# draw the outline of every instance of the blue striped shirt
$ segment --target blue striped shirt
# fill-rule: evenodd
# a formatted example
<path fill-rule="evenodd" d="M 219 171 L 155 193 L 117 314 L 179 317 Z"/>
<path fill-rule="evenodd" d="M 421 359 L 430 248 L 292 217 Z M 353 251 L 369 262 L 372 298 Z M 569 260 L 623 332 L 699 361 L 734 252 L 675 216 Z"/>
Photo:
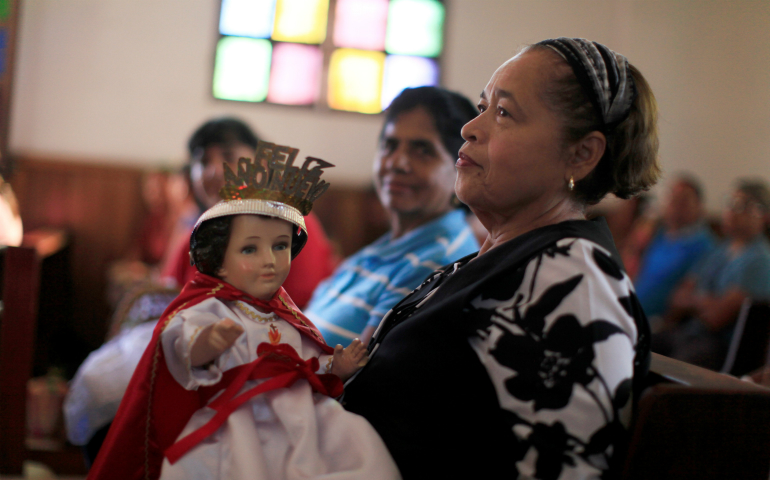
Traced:
<path fill-rule="evenodd" d="M 477 251 L 479 247 L 471 229 L 465 220 L 464 211 L 454 210 L 392 241 L 390 232 L 350 257 L 337 268 L 331 277 L 319 285 L 304 312 L 321 331 L 327 343 L 332 346 L 339 344 L 346 346 L 354 339 L 358 337 L 367 325 L 377 326 L 384 314 L 415 288 L 436 269 Z"/>

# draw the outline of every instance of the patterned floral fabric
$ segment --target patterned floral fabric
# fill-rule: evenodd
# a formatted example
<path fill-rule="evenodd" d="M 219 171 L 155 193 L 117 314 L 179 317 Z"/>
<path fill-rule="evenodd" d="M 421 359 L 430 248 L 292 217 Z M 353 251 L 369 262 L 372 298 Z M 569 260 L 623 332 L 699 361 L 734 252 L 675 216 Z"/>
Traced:
<path fill-rule="evenodd" d="M 609 478 L 616 472 L 612 457 L 625 445 L 635 383 L 645 375 L 649 360 L 649 327 L 603 221 L 563 223 L 528 233 L 477 258 L 470 256 L 436 272 L 385 317 L 369 347 L 372 352 L 369 364 L 346 386 L 345 407 L 368 418 L 382 436 L 406 479 L 432 474 L 506 472 L 505 478 L 565 479 L 570 478 Z M 411 412 L 417 405 L 435 405 L 417 416 Z M 457 438 L 473 439 L 457 447 Z M 463 343 L 471 353 L 463 354 Z M 420 343 L 430 337 L 432 344 Z M 418 443 L 423 450 L 415 454 Z"/>
<path fill-rule="evenodd" d="M 508 283 L 500 284 L 497 292 L 488 292 L 471 303 L 470 321 L 477 327 L 476 334 L 469 339 L 496 388 L 500 407 L 508 412 L 509 425 L 519 441 L 519 448 L 512 456 L 520 475 L 543 479 L 599 477 L 609 467 L 616 439 L 622 438 L 629 419 L 633 372 L 634 347 L 637 337 L 631 305 L 633 290 L 630 282 L 602 247 L 588 240 L 567 238 L 542 251 Z"/>

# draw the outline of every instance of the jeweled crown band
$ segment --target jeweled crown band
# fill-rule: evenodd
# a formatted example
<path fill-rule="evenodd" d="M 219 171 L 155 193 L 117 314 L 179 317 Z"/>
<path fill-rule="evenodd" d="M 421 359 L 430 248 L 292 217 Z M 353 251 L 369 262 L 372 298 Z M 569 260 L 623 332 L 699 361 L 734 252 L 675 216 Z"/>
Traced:
<path fill-rule="evenodd" d="M 222 201 L 202 214 L 196 223 L 194 230 L 197 230 L 201 223 L 207 220 L 214 218 L 231 215 L 250 214 L 268 216 L 282 219 L 292 223 L 300 228 L 307 234 L 307 231 L 303 217 L 299 210 L 283 203 L 268 200 L 256 199 L 246 199 L 244 200 L 236 200 Z"/>

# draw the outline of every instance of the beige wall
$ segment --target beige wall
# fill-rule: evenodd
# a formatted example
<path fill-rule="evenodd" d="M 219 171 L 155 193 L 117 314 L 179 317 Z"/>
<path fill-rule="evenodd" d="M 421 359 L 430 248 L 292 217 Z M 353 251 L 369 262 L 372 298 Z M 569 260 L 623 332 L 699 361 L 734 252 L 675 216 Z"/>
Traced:
<path fill-rule="evenodd" d="M 252 123 L 263 137 L 302 148 L 302 153 L 326 158 L 339 166 L 329 178 L 346 184 L 367 184 L 380 117 L 305 109 L 215 101 L 209 94 L 214 45 L 217 38 L 218 0 L 27 0 L 23 4 L 10 144 L 14 152 L 91 158 L 95 160 L 152 166 L 181 164 L 185 157 L 184 144 L 191 131 L 203 120 L 216 115 L 235 114 Z M 763 0 L 448 0 L 447 46 L 443 57 L 445 86 L 476 98 L 494 69 L 521 45 L 554 36 L 581 36 L 602 42 L 623 53 L 645 73 L 660 103 L 661 157 L 665 171 L 694 170 L 706 183 L 710 208 L 714 211 L 736 175 L 760 175 L 770 180 L 770 43 L 766 39 L 770 26 L 770 2 Z"/>

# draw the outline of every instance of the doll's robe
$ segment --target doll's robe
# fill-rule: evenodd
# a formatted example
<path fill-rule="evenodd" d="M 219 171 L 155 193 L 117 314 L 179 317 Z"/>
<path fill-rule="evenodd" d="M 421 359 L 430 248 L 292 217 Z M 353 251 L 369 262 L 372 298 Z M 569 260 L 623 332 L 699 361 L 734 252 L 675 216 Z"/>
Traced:
<path fill-rule="evenodd" d="M 230 392 L 234 395 L 249 387 L 234 380 L 245 371 L 252 378 L 266 379 L 255 388 L 260 389 L 288 375 L 294 379 L 283 388 L 287 392 L 311 382 L 314 390 L 336 396 L 341 393 L 341 382 L 333 375 L 317 375 L 313 372 L 321 369 L 316 357 L 303 361 L 293 347 L 301 347 L 302 356 L 308 356 L 311 350 L 331 354 L 334 350 L 326 344 L 317 329 L 297 308 L 282 287 L 267 301 L 259 300 L 216 278 L 197 273 L 163 314 L 129 384 L 114 421 L 88 475 L 88 480 L 157 480 L 160 476 L 161 468 L 166 458 L 183 458 L 187 452 L 194 458 L 194 448 L 180 452 L 179 447 L 192 437 L 182 432 L 196 414 L 220 402 L 218 418 L 223 418 L 221 404 Z M 256 347 L 263 355 L 253 362 L 224 370 L 221 383 L 192 390 L 184 389 L 169 371 L 162 346 L 161 334 L 177 314 L 214 298 L 225 304 L 243 303 L 270 311 L 300 333 L 301 340 L 294 345 L 283 343 L 275 345 L 265 342 Z M 345 417 L 341 423 L 335 419 L 348 415 L 329 397 L 311 393 L 307 387 L 305 397 L 312 399 L 315 416 L 292 415 L 292 423 L 283 424 L 294 438 L 308 438 L 297 435 L 298 428 L 308 422 L 318 426 L 322 440 L 332 439 L 331 443 L 316 447 L 325 457 L 321 459 L 328 464 L 337 465 L 345 462 L 361 471 L 331 473 L 323 475 L 324 479 L 369 478 L 367 468 L 373 468 L 390 478 L 398 478 L 392 460 L 371 427 L 359 417 Z M 227 415 L 223 426 L 187 445 L 199 446 L 212 435 L 227 433 Z M 211 478 L 211 472 L 194 472 L 187 478 Z M 296 468 L 285 467 L 284 478 L 295 478 Z M 267 398 L 279 397 L 281 392 L 277 390 L 263 394 Z M 378 452 L 370 462 L 366 450 L 370 447 Z M 238 449 L 249 448 L 248 442 L 237 441 Z M 258 472 L 247 472 L 248 478 L 260 478 Z M 355 444 L 356 449 L 342 452 L 350 444 Z M 294 458 L 286 466 L 299 465 Z M 355 457 L 356 452 L 363 452 L 367 457 Z M 266 339 L 276 339 L 279 330 Z M 311 461 L 309 465 L 316 468 L 320 463 Z M 334 426 L 325 425 L 329 420 L 335 420 Z M 242 406 L 250 406 L 255 397 Z M 250 421 L 252 428 L 256 428 L 256 421 Z M 357 458 L 361 458 L 362 464 L 355 463 Z M 293 452 L 295 447 L 286 445 Z"/>
<path fill-rule="evenodd" d="M 354 479 L 399 479 L 398 471 L 386 448 L 373 428 L 361 417 L 345 411 L 339 403 L 329 397 L 313 391 L 307 380 L 300 379 L 290 386 L 255 396 L 229 415 L 225 424 L 193 448 L 172 465 L 166 457 L 163 462 L 160 479 L 164 480 L 187 479 L 290 479 L 295 478 Z M 263 343 L 291 345 L 302 359 L 319 358 L 319 374 L 324 373 L 330 356 L 286 321 L 272 313 L 262 313 L 243 301 L 227 301 L 211 298 L 178 313 L 171 319 L 161 335 L 162 348 L 170 374 L 186 389 L 192 390 L 220 382 L 223 372 L 256 360 L 258 346 Z M 191 346 L 203 328 L 227 317 L 244 328 L 244 332 L 231 347 L 206 368 L 191 368 L 189 359 Z M 184 437 L 206 424 L 214 415 L 215 411 L 207 407 L 194 413 L 178 438 Z M 244 391 L 266 380 L 248 380 L 240 392 Z"/>

